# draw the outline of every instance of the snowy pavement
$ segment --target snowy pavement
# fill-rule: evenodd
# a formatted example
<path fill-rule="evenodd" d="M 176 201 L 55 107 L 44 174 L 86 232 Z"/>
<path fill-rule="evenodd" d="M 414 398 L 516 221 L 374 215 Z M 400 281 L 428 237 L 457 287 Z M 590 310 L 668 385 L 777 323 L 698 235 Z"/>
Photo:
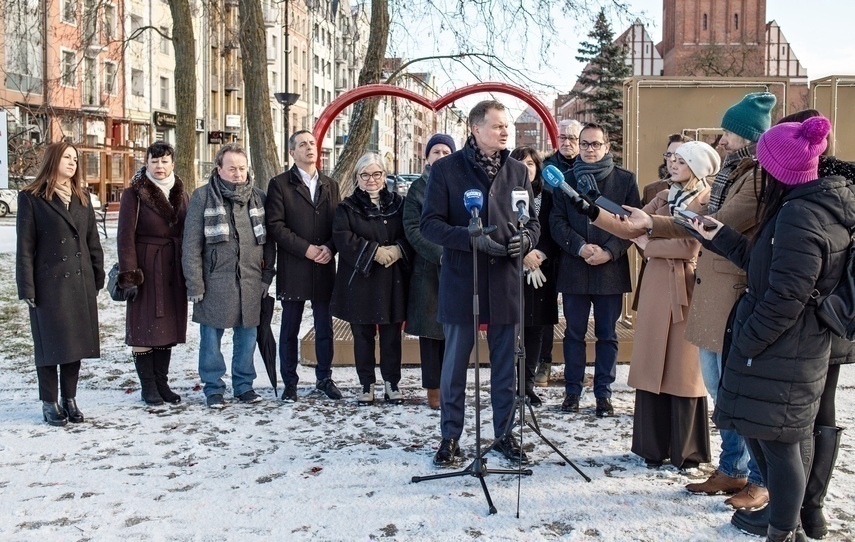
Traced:
<path fill-rule="evenodd" d="M 714 465 L 681 473 L 669 465 L 653 471 L 629 451 L 632 427 L 633 391 L 626 384 L 627 366 L 619 367 L 614 399 L 617 416 L 596 419 L 589 389 L 580 414 L 568 415 L 558 411 L 563 392 L 559 385 L 544 389 L 545 407 L 535 410 L 544 433 L 593 480 L 587 483 L 528 429 L 524 434 L 533 476 L 490 475 L 485 479 L 499 514 L 490 515 L 478 480 L 470 476 L 411 484 L 411 477 L 439 473 L 430 462 L 439 441 L 439 412 L 427 410 L 418 368 L 405 368 L 402 387 L 408 400 L 404 406 L 356 407 L 357 378 L 353 367 L 333 369 L 346 399 L 335 403 L 313 390 L 313 369 L 300 366 L 300 402 L 286 405 L 275 399 L 258 355 L 256 388 L 266 401 L 252 406 L 230 402 L 222 412 L 206 410 L 196 370 L 198 326 L 190 323 L 187 344 L 175 348 L 171 382 L 184 399 L 179 406 L 147 407 L 142 403 L 131 357 L 124 343 L 123 305 L 111 301 L 105 291 L 99 297 L 103 358 L 83 361 L 78 401 L 87 419 L 83 424 L 54 429 L 41 422 L 26 305 L 17 300 L 14 278 L 14 219 L 0 219 L 0 509 L 0 539 L 5 540 L 267 540 L 428 540 L 757 541 L 728 525 L 731 512 L 723 503 L 725 496 L 692 496 L 682 486 L 707 477 Z M 826 540 L 855 540 L 855 435 L 846 431 L 826 507 L 832 533 Z M 838 392 L 838 424 L 855 428 L 855 367 L 845 366 Z M 473 400 L 470 392 L 463 446 L 470 459 L 474 456 Z M 114 230 L 104 244 L 108 269 L 116 259 Z M 482 423 L 485 444 L 492 436 L 490 408 L 484 408 Z M 488 467 L 513 468 L 505 459 L 491 452 Z M 481 370 L 484 403 L 488 403 L 489 369 Z M 714 431 L 711 440 L 717 457 L 719 439 Z M 517 518 L 517 488 L 521 496 Z"/>

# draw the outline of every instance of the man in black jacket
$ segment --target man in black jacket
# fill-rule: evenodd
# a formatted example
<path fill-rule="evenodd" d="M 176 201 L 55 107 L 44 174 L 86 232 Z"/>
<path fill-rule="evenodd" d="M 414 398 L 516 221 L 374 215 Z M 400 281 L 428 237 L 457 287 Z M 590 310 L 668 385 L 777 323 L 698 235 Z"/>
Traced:
<path fill-rule="evenodd" d="M 332 380 L 333 338 L 330 303 L 335 275 L 335 246 L 332 239 L 332 223 L 340 198 L 337 183 L 316 169 L 317 143 L 310 131 L 302 130 L 294 133 L 289 139 L 290 154 L 294 160 L 294 166 L 289 170 L 273 178 L 269 183 L 266 209 L 268 234 L 278 247 L 277 298 L 281 300 L 283 311 L 279 345 L 280 368 L 284 386 L 282 400 L 292 402 L 297 400 L 297 337 L 306 300 L 312 303 L 316 340 L 316 388 L 332 399 L 341 399 L 342 395 Z"/>
<path fill-rule="evenodd" d="M 557 288 L 562 294 L 566 328 L 564 342 L 566 396 L 561 408 L 564 412 L 578 412 L 586 361 L 586 333 L 591 306 L 594 313 L 596 344 L 594 387 L 597 416 L 612 415 L 611 386 L 615 379 L 618 343 L 615 325 L 621 313 L 622 294 L 632 290 L 626 253 L 630 243 L 594 226 L 587 217 L 576 210 L 562 191 L 555 191 L 550 223 L 553 238 L 562 250 L 558 266 Z M 580 155 L 574 162 L 572 170 L 564 176 L 569 186 L 593 199 L 601 195 L 619 205 L 641 206 L 636 179 L 634 173 L 614 165 L 607 130 L 601 125 L 588 123 L 580 133 Z"/>
<path fill-rule="evenodd" d="M 433 462 L 439 466 L 450 466 L 461 456 L 458 441 L 462 435 L 467 367 L 474 344 L 472 298 L 472 247 L 478 251 L 479 322 L 487 324 L 487 338 L 490 351 L 493 424 L 496 437 L 502 436 L 511 418 L 515 388 L 514 347 L 519 328 L 519 298 L 512 294 L 518 287 L 517 258 L 537 243 L 540 230 L 533 207 L 529 205 L 530 220 L 524 234 L 515 234 L 508 225 L 517 221 L 511 193 L 517 187 L 527 189 L 533 202 L 527 168 L 510 157 L 507 149 L 508 121 L 505 106 L 495 100 L 479 102 L 469 114 L 470 136 L 461 150 L 435 162 L 431 167 L 421 222 L 421 232 L 426 239 L 442 246 L 438 319 L 443 325 L 446 342 L 440 386 L 442 442 Z M 464 204 L 464 193 L 472 188 L 482 192 L 484 201 L 480 214 L 484 227 L 495 226 L 496 230 L 490 234 L 471 238 L 467 226 L 470 221 L 470 212 Z M 516 440 L 509 434 L 497 443 L 495 449 L 513 461 L 526 459 Z"/>

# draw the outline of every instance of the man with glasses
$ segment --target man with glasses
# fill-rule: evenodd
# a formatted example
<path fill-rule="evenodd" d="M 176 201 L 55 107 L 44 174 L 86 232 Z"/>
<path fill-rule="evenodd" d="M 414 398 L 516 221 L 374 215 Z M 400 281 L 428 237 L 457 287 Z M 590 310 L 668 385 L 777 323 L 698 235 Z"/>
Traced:
<path fill-rule="evenodd" d="M 563 346 L 565 362 L 566 396 L 560 409 L 565 412 L 578 412 L 586 364 L 586 335 L 589 316 L 593 305 L 596 342 L 595 353 L 594 393 L 596 400 L 596 416 L 612 416 L 611 385 L 615 381 L 618 344 L 615 326 L 621 312 L 623 294 L 632 291 L 626 251 L 631 244 L 592 225 L 587 216 L 578 212 L 562 191 L 554 191 L 554 207 L 549 220 L 553 238 L 562 249 L 558 266 L 557 289 L 562 293 L 566 328 Z M 568 185 L 593 200 L 601 195 L 619 205 L 637 206 L 641 204 L 635 174 L 614 164 L 606 128 L 599 124 L 589 123 L 584 126 L 579 137 L 580 154 L 565 178 Z"/>
<path fill-rule="evenodd" d="M 294 133 L 289 139 L 289 149 L 295 163 L 291 169 L 273 178 L 269 183 L 266 209 L 268 233 L 278 248 L 277 295 L 283 308 L 279 347 L 281 374 L 284 386 L 282 401 L 293 402 L 297 400 L 298 333 L 306 300 L 311 302 L 316 336 L 316 388 L 333 400 L 341 399 L 342 395 L 330 376 L 334 345 L 330 307 L 336 268 L 334 257 L 336 250 L 332 237 L 332 226 L 335 210 L 341 200 L 337 183 L 317 170 L 318 147 L 314 136 L 306 129 Z"/>

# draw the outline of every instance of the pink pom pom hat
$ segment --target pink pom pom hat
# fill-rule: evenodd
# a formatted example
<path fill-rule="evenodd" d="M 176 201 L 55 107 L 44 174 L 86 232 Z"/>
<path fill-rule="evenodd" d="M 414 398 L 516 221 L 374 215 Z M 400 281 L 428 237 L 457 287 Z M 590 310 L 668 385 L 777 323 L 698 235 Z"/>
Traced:
<path fill-rule="evenodd" d="M 781 183 L 792 186 L 807 183 L 818 178 L 818 158 L 827 148 L 827 137 L 831 129 L 830 121 L 823 117 L 813 117 L 802 122 L 782 123 L 772 127 L 761 136 L 757 144 L 756 155 L 759 162 L 764 169 Z"/>

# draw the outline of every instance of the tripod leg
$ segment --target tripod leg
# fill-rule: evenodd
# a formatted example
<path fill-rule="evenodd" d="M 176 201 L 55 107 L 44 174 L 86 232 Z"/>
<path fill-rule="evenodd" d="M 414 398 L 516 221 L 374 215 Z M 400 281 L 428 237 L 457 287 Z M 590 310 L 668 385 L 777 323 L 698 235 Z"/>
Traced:
<path fill-rule="evenodd" d="M 489 507 L 489 514 L 492 515 L 497 513 L 497 510 L 494 505 L 485 481 L 483 475 L 478 475 L 477 477 L 479 480 Z"/>
<path fill-rule="evenodd" d="M 566 456 L 546 437 L 542 433 L 536 426 L 530 422 L 526 424 L 533 432 L 539 436 L 541 440 L 554 450 L 560 457 L 588 482 L 593 481 L 584 472 L 580 470 L 574 462 Z"/>

